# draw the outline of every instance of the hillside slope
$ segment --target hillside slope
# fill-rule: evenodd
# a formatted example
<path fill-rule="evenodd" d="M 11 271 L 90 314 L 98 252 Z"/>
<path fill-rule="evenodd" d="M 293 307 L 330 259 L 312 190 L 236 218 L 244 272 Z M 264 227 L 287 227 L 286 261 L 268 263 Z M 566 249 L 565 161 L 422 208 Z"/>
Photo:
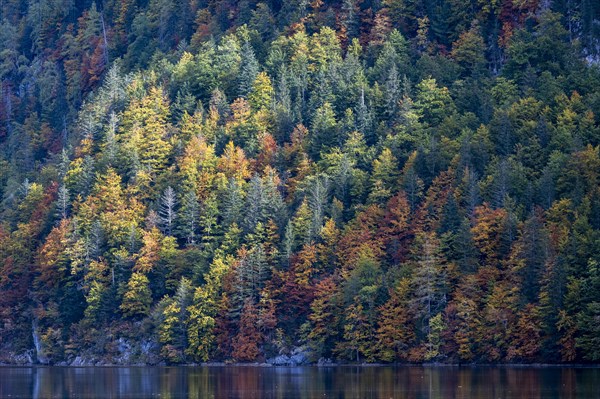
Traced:
<path fill-rule="evenodd" d="M 596 65 L 600 8 L 592 2 L 438 1 L 172 1 L 168 0 L 83 2 L 41 0 L 34 2 L 2 2 L 0 150 L 0 362 L 144 362 L 259 361 L 302 351 L 300 356 L 358 362 L 598 362 L 600 353 L 600 71 Z"/>

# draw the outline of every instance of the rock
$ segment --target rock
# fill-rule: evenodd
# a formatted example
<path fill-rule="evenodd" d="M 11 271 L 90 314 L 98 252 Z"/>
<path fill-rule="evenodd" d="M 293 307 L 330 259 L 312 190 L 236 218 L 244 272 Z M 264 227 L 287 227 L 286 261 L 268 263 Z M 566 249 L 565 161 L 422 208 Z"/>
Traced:
<path fill-rule="evenodd" d="M 294 355 L 302 353 L 304 353 L 308 352 L 308 350 L 306 346 L 301 346 L 297 347 L 294 347 L 292 350 L 291 354 Z"/>
<path fill-rule="evenodd" d="M 268 359 L 267 358 L 267 363 L 276 366 L 296 366 L 305 365 L 310 363 L 310 352 L 307 347 L 303 346 L 294 348 L 289 356 L 284 354 Z"/>
<path fill-rule="evenodd" d="M 291 359 L 293 365 L 305 365 L 311 363 L 312 353 L 307 346 L 301 346 L 293 349 Z"/>
<path fill-rule="evenodd" d="M 309 359 L 306 352 L 301 352 L 303 353 L 298 353 L 291 356 L 290 361 L 291 365 L 304 365 L 309 363 Z"/>
<path fill-rule="evenodd" d="M 77 356 L 72 360 L 70 364 L 72 366 L 90 366 L 95 365 L 94 361 L 83 356 Z"/>
<path fill-rule="evenodd" d="M 11 362 L 11 363 L 19 365 L 30 365 L 34 363 L 33 356 L 33 352 L 30 350 L 20 354 L 16 354 L 12 357 Z"/>
<path fill-rule="evenodd" d="M 276 366 L 281 366 L 290 365 L 290 361 L 291 361 L 290 357 L 286 355 L 280 355 L 278 356 L 273 358 L 267 359 L 266 363 Z"/>
<path fill-rule="evenodd" d="M 319 358 L 319 359 L 317 363 L 318 366 L 327 366 L 334 365 L 333 361 L 331 359 L 327 358 Z"/>

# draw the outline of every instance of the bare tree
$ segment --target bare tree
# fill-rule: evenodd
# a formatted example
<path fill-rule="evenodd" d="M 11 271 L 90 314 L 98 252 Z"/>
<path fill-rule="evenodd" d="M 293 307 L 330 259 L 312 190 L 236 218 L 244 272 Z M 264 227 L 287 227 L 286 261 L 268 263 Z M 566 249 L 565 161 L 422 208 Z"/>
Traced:
<path fill-rule="evenodd" d="M 67 218 L 68 214 L 69 207 L 70 197 L 69 191 L 64 184 L 59 187 L 58 193 L 57 204 L 57 214 L 61 220 Z"/>
<path fill-rule="evenodd" d="M 175 208 L 177 202 L 175 192 L 170 185 L 164 192 L 160 199 L 159 210 L 160 221 L 163 232 L 167 235 L 171 235 L 173 226 L 176 217 Z"/>
<path fill-rule="evenodd" d="M 329 190 L 329 180 L 327 176 L 323 176 L 316 179 L 309 191 L 308 196 L 309 205 L 312 212 L 312 221 L 310 231 L 310 238 L 314 239 L 319 236 L 323 223 Z"/>

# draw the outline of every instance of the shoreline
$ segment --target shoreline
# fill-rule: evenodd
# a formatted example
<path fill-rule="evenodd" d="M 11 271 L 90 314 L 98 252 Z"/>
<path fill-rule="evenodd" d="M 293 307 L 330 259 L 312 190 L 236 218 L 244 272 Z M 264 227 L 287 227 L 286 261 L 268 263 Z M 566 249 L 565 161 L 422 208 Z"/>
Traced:
<path fill-rule="evenodd" d="M 211 367 L 218 368 L 222 367 L 233 368 L 239 367 L 260 368 L 362 368 L 403 368 L 407 367 L 434 368 L 551 368 L 600 368 L 600 363 L 594 364 L 583 364 L 579 363 L 575 364 L 563 363 L 531 363 L 527 364 L 519 363 L 413 363 L 338 363 L 320 364 L 314 363 L 298 365 L 276 365 L 268 363 L 229 363 L 221 362 L 199 363 L 171 364 L 108 364 L 53 364 L 31 363 L 27 364 L 5 363 L 0 362 L 0 367 L 5 368 L 142 368 L 146 367 L 151 368 L 198 368 Z"/>

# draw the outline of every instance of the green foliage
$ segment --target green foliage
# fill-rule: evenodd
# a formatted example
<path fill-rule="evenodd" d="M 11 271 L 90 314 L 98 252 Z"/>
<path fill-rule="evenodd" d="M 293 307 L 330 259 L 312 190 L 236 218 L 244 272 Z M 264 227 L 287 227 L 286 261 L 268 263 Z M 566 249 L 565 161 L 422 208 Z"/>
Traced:
<path fill-rule="evenodd" d="M 127 285 L 127 290 L 124 295 L 122 303 L 120 307 L 121 310 L 126 317 L 143 316 L 147 315 L 148 313 L 152 298 L 148 279 L 143 273 L 133 273 Z"/>
<path fill-rule="evenodd" d="M 269 77 L 266 73 L 262 72 L 257 75 L 255 80 L 252 85 L 252 89 L 248 95 L 248 99 L 250 104 L 255 110 L 266 109 L 270 108 L 272 102 L 274 91 Z"/>
<path fill-rule="evenodd" d="M 442 316 L 439 312 L 438 314 L 433 317 L 429 320 L 429 324 L 428 328 L 429 332 L 427 338 L 427 350 L 425 354 L 425 360 L 434 360 L 440 356 L 440 348 L 442 344 L 442 335 L 444 327 Z"/>
<path fill-rule="evenodd" d="M 305 345 L 315 356 L 359 362 L 598 362 L 600 210 L 600 92 L 598 10 L 594 2 L 478 1 L 444 0 L 232 2 L 221 1 L 125 0 L 95 6 L 93 2 L 3 2 L 0 36 L 0 353 L 24 352 L 32 348 L 31 327 L 37 330 L 49 361 L 72 361 L 80 352 L 108 360 L 122 338 L 156 342 L 156 356 L 169 363 L 208 361 L 261 361 Z"/>
<path fill-rule="evenodd" d="M 147 166 L 150 172 L 158 172 L 164 167 L 170 152 L 170 144 L 167 140 L 168 130 L 169 106 L 161 89 L 153 87 L 141 100 L 134 100 L 124 112 L 122 126 L 124 132 L 122 136 L 124 142 L 122 147 L 125 152 L 124 156 L 130 156 L 136 154 L 142 166 Z"/>

